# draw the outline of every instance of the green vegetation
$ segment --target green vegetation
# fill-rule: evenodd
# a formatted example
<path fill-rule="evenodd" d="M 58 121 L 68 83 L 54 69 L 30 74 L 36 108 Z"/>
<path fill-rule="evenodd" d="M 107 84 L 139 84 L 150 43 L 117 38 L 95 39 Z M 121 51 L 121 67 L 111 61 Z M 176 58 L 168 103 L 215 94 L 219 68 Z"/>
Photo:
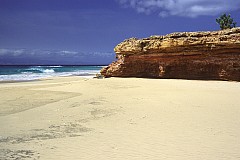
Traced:
<path fill-rule="evenodd" d="M 235 28 L 237 23 L 233 21 L 233 18 L 231 18 L 230 14 L 228 15 L 227 16 L 225 12 L 224 14 L 220 16 L 220 17 L 216 19 L 216 21 L 220 26 L 220 27 L 222 30 L 227 29 Z"/>

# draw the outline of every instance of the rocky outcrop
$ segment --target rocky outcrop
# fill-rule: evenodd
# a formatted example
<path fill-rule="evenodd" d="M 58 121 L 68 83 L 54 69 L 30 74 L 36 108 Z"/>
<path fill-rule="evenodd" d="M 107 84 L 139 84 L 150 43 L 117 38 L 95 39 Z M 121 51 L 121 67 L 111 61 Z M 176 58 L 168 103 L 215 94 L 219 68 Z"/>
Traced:
<path fill-rule="evenodd" d="M 163 36 L 152 36 L 148 38 L 141 39 L 133 38 L 124 41 L 116 46 L 115 49 L 117 60 L 105 68 L 101 69 L 101 74 L 107 77 L 134 77 L 157 78 L 189 79 L 223 80 L 229 80 L 240 81 L 240 28 L 233 28 L 233 29 L 209 32 L 184 32 L 174 33 Z"/>

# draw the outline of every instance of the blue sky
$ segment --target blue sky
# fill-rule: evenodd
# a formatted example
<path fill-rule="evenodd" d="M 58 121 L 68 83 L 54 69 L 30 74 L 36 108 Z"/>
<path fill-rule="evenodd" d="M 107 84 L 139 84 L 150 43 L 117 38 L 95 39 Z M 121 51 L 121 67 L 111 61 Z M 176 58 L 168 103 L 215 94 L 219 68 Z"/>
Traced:
<path fill-rule="evenodd" d="M 195 31 L 218 30 L 219 28 L 215 21 L 218 16 L 225 12 L 230 14 L 240 25 L 240 0 L 144 0 L 0 0 L 0 64 L 106 64 L 111 62 L 114 58 L 113 47 L 125 39 L 132 37 L 136 37 L 141 38 L 153 35 L 161 35 L 173 32 L 184 31 Z"/>

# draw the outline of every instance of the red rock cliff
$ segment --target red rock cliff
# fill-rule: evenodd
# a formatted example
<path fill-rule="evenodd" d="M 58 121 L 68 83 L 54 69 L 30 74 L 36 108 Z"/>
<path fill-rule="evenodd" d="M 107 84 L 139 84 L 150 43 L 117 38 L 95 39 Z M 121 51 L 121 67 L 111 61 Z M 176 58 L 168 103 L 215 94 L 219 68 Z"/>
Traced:
<path fill-rule="evenodd" d="M 131 38 L 122 42 L 115 47 L 115 49 L 117 60 L 105 68 L 101 69 L 101 74 L 107 77 L 135 77 L 158 78 L 190 79 L 228 80 L 240 81 L 240 28 L 235 28 L 227 30 L 210 32 L 182 32 L 169 34 L 165 36 L 152 36 L 148 38 L 141 39 Z"/>

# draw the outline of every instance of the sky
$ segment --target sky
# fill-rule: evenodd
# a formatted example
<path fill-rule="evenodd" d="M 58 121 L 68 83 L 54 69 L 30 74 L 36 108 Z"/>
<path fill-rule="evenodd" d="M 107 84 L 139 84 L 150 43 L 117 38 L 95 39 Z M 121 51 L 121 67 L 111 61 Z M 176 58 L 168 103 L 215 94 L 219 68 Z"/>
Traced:
<path fill-rule="evenodd" d="M 216 23 L 215 19 L 225 12 L 231 15 L 240 27 L 240 0 L 0 0 L 0 65 L 9 64 L 70 64 L 79 65 L 108 64 L 115 59 L 114 47 L 123 40 L 133 37 L 141 38 L 148 37 L 152 35 L 163 35 L 174 32 L 189 31 L 206 31 L 219 30 L 219 26 Z"/>

